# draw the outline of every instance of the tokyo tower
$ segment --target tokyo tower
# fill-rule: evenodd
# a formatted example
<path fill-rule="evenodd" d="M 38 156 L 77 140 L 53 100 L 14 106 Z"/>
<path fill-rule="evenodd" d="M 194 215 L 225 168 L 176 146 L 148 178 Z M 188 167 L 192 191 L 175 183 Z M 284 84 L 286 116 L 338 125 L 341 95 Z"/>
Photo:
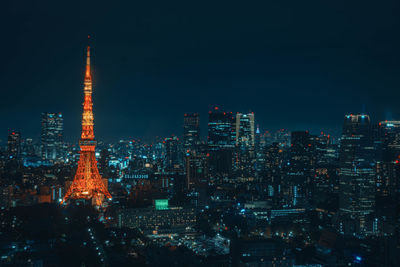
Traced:
<path fill-rule="evenodd" d="M 95 150 L 96 142 L 94 138 L 94 132 L 92 93 L 92 81 L 90 65 L 90 45 L 87 48 L 87 54 L 86 69 L 84 83 L 84 97 L 82 121 L 82 129 L 81 138 L 79 142 L 80 150 L 80 156 L 76 173 L 73 181 L 71 185 L 64 196 L 63 203 L 69 199 L 91 199 L 94 205 L 100 206 L 105 198 L 111 199 L 111 196 L 106 186 L 103 182 L 102 178 L 98 170 L 97 163 L 95 156 Z"/>

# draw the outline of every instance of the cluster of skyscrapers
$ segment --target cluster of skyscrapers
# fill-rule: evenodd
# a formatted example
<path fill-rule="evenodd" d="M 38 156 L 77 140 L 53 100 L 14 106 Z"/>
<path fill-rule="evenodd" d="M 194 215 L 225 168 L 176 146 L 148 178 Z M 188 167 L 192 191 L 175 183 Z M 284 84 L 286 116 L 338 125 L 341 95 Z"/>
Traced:
<path fill-rule="evenodd" d="M 118 211 L 115 219 L 117 227 L 144 228 L 151 232 L 164 231 L 169 227 L 189 227 L 197 223 L 205 209 L 211 209 L 215 212 L 226 209 L 233 216 L 245 216 L 248 225 L 257 225 L 256 230 L 266 236 L 272 236 L 271 230 L 262 230 L 290 220 L 290 227 L 299 224 L 305 232 L 296 234 L 303 235 L 315 228 L 358 240 L 396 236 L 399 219 L 395 212 L 400 195 L 400 121 L 382 121 L 374 124 L 367 114 L 350 114 L 343 117 L 342 134 L 337 141 L 330 135 L 322 132 L 316 135 L 306 131 L 290 131 L 283 129 L 272 132 L 260 130 L 253 112 L 243 113 L 232 113 L 216 107 L 208 112 L 207 129 L 202 132 L 200 113 L 184 114 L 183 118 L 182 137 L 174 135 L 147 143 L 138 139 L 121 140 L 112 144 L 98 143 L 95 152 L 100 174 L 113 199 L 110 204 Z M 9 134 L 6 148 L 1 159 L 2 177 L 14 177 L 10 170 L 21 169 L 22 181 L 3 179 L 1 201 L 3 208 L 45 202 L 58 203 L 71 184 L 78 160 L 77 145 L 67 145 L 63 140 L 63 117 L 61 113 L 43 113 L 41 137 L 38 143 L 29 138 L 21 138 L 20 132 L 14 131 Z M 153 203 L 169 203 L 165 209 L 154 209 Z M 211 227 L 223 227 L 221 231 L 229 231 L 225 221 L 222 226 L 217 223 Z M 28 194 L 15 186 L 21 183 L 25 185 L 20 188 L 31 188 Z M 53 166 L 58 166 L 54 170 L 58 179 L 48 175 Z M 314 213 L 318 215 L 318 223 L 313 224 L 310 220 Z M 36 174 L 43 167 L 44 176 Z M 32 199 L 32 190 L 38 195 Z M 151 218 L 148 222 L 142 218 Z M 287 231 L 289 236 L 293 230 Z"/>
<path fill-rule="evenodd" d="M 130 163 L 125 165 L 131 172 L 140 173 L 150 164 L 155 165 L 154 159 L 163 161 L 158 171 L 178 174 L 185 178 L 181 190 L 183 195 L 195 190 L 205 199 L 209 198 L 207 187 L 229 182 L 234 184 L 247 183 L 251 184 L 258 183 L 266 188 L 270 197 L 282 207 L 298 207 L 321 201 L 330 193 L 336 193 L 339 197 L 337 228 L 343 233 L 365 235 L 373 232 L 378 220 L 375 211 L 376 198 L 393 198 L 399 194 L 400 121 L 383 121 L 373 125 L 368 115 L 360 114 L 351 114 L 344 117 L 343 132 L 339 143 L 334 143 L 328 134 L 312 135 L 307 131 L 289 132 L 285 130 L 279 130 L 273 135 L 268 132 L 261 133 L 255 122 L 254 113 L 234 113 L 221 110 L 216 106 L 208 115 L 207 141 L 203 141 L 201 137 L 199 113 L 184 114 L 182 140 L 175 136 L 165 138 L 159 147 L 160 153 L 153 153 L 153 159 L 141 156 L 129 158 Z M 22 141 L 20 132 L 11 132 L 8 137 L 7 158 L 20 160 L 23 154 L 27 156 L 35 155 L 50 163 L 65 162 L 67 153 L 63 139 L 63 117 L 61 113 L 42 113 L 40 146 L 34 147 L 30 138 Z M 103 148 L 100 159 L 100 171 L 105 170 L 118 160 L 111 161 L 109 149 Z M 159 144 L 154 144 L 150 146 L 155 151 Z M 142 165 L 134 164 L 139 160 L 144 161 Z"/>

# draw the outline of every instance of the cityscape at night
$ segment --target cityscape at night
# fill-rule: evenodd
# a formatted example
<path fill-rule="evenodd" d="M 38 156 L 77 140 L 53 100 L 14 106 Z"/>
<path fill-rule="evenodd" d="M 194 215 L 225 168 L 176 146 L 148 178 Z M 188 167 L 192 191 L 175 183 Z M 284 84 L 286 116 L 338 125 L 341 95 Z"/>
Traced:
<path fill-rule="evenodd" d="M 5 3 L 6 14 L 0 18 L 3 26 L 0 111 L 0 266 L 257 266 L 400 266 L 400 84 L 400 34 L 399 4 L 395 1 L 369 2 L 316 1 L 302 2 L 290 0 L 282 2 L 238 3 L 221 1 L 210 3 L 191 2 L 181 3 L 84 1 L 79 3 L 12 1 Z"/>

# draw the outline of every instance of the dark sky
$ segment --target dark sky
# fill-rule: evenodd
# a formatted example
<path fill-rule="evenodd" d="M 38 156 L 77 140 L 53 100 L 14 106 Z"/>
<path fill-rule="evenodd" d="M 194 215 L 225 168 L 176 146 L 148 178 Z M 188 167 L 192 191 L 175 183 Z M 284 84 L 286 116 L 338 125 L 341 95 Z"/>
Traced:
<path fill-rule="evenodd" d="M 89 33 L 92 37 L 92 56 L 94 83 L 95 133 L 98 140 L 116 140 L 129 137 L 149 138 L 181 133 L 183 113 L 199 112 L 204 126 L 207 120 L 207 111 L 214 105 L 233 112 L 253 111 L 262 130 L 272 130 L 283 127 L 295 130 L 327 131 L 336 135 L 340 133 L 344 113 L 366 112 L 375 120 L 400 119 L 400 40 L 399 1 L 302 1 L 296 0 L 266 1 L 187 1 L 178 3 L 174 1 L 98 1 L 72 4 L 73 1 L 9 1 L 2 3 L 1 22 L 0 63 L 0 131 L 3 141 L 10 129 L 20 130 L 23 136 L 37 138 L 40 133 L 40 112 L 63 111 L 65 118 L 65 133 L 68 140 L 79 139 L 86 38 Z"/>

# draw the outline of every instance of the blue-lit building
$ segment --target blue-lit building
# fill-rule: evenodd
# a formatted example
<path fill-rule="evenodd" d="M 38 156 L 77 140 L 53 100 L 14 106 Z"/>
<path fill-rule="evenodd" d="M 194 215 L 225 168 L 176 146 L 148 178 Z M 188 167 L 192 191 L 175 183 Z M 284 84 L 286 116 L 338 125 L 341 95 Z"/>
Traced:
<path fill-rule="evenodd" d="M 233 150 L 235 146 L 235 136 L 236 134 L 234 128 L 234 117 L 232 113 L 224 112 L 219 110 L 216 106 L 214 110 L 209 112 L 208 129 L 208 136 L 207 140 L 210 156 L 210 174 L 219 174 L 226 175 L 232 171 Z"/>
<path fill-rule="evenodd" d="M 369 223 L 369 215 L 374 212 L 375 202 L 375 178 L 374 151 L 372 131 L 370 119 L 368 115 L 360 114 L 354 115 L 345 115 L 344 121 L 342 138 L 341 138 L 339 159 L 340 163 L 340 185 L 339 200 L 340 216 L 339 231 L 344 234 L 364 236 L 371 232 L 372 224 Z"/>
<path fill-rule="evenodd" d="M 197 112 L 193 114 L 184 114 L 183 138 L 183 144 L 185 149 L 188 150 L 193 150 L 200 142 L 200 116 Z"/>
<path fill-rule="evenodd" d="M 208 144 L 211 150 L 217 150 L 224 147 L 233 147 L 235 141 L 235 137 L 236 133 L 233 128 L 234 124 L 234 118 L 231 112 L 226 112 L 220 111 L 218 107 L 215 107 L 214 110 L 209 112 L 208 129 Z"/>
<path fill-rule="evenodd" d="M 376 169 L 377 172 L 376 177 L 376 188 L 377 196 L 382 197 L 388 197 L 393 198 L 396 194 L 400 192 L 399 187 L 399 172 L 400 166 L 399 162 L 400 150 L 400 121 L 383 121 L 378 123 L 378 137 L 376 142 L 377 146 L 377 153 L 376 160 L 377 158 Z"/>
<path fill-rule="evenodd" d="M 14 131 L 8 135 L 7 146 L 7 154 L 8 158 L 14 160 L 14 159 L 19 160 L 21 155 L 21 136 L 20 132 Z"/>
<path fill-rule="evenodd" d="M 182 167 L 183 159 L 180 147 L 179 138 L 175 137 L 177 136 L 173 136 L 165 139 L 165 148 L 166 152 L 165 159 L 165 165 L 168 170 L 177 169 L 183 168 Z"/>
<path fill-rule="evenodd" d="M 62 113 L 42 113 L 42 119 L 41 123 L 42 127 L 41 136 L 41 154 L 43 159 L 48 160 L 57 161 L 62 159 L 64 155 L 63 148 L 63 118 Z"/>

